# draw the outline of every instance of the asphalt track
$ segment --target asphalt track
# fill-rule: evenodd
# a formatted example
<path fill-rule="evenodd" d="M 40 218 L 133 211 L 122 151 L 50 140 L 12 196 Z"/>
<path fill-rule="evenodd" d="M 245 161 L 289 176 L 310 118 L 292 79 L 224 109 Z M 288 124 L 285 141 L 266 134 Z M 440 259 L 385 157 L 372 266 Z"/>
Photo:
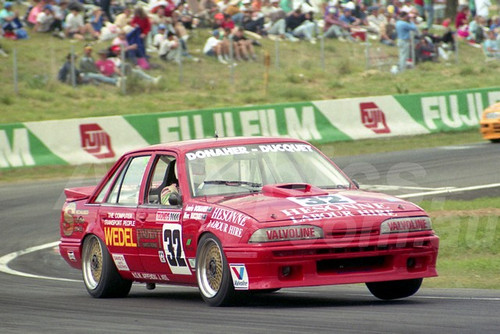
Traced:
<path fill-rule="evenodd" d="M 55 247 L 58 236 L 59 210 L 63 201 L 62 188 L 95 182 L 70 178 L 65 180 L 0 185 L 0 333 L 260 333 L 500 333 L 500 290 L 436 289 L 423 288 L 414 296 L 405 300 L 386 302 L 377 300 L 361 285 L 285 289 L 273 294 L 249 296 L 240 306 L 223 308 L 210 308 L 203 303 L 196 288 L 178 287 L 161 287 L 149 292 L 142 285 L 134 285 L 128 299 L 93 299 L 87 293 L 81 281 L 81 271 L 71 269 L 59 256 Z M 500 175 L 499 171 L 500 145 L 482 144 L 340 158 L 335 160 L 352 177 L 356 178 L 363 188 L 383 190 L 412 200 L 429 199 L 439 201 L 454 198 L 468 199 L 486 196 L 500 196 Z"/>

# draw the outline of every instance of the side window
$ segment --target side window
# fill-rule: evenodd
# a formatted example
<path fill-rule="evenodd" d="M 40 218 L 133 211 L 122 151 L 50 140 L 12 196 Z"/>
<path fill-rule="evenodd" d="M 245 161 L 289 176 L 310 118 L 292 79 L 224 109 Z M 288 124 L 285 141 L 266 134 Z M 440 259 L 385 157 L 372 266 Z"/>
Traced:
<path fill-rule="evenodd" d="M 116 182 L 106 203 L 131 204 L 138 204 L 140 188 L 142 179 L 150 157 L 148 156 L 141 156 L 139 157 L 132 158 L 127 167 L 123 169 Z"/>
<path fill-rule="evenodd" d="M 163 190 L 166 188 L 173 185 L 178 185 L 177 176 L 176 159 L 174 156 L 166 155 L 161 155 L 156 158 L 154 164 L 152 168 L 152 173 L 149 178 L 147 190 L 145 195 L 147 196 L 145 203 L 156 204 L 160 204 L 162 191 L 163 191 L 164 195 L 167 190 Z"/>

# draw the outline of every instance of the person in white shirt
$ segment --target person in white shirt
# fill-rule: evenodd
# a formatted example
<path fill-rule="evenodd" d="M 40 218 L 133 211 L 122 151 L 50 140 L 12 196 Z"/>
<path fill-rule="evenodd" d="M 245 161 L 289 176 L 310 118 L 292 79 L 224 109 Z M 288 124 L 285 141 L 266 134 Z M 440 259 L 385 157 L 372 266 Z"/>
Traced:
<path fill-rule="evenodd" d="M 79 7 L 72 7 L 69 14 L 66 16 L 65 25 L 65 33 L 67 37 L 81 40 L 85 39 L 85 35 L 88 34 L 92 36 L 93 38 L 98 39 L 99 33 L 95 31 L 89 23 L 85 23 L 83 15 Z"/>

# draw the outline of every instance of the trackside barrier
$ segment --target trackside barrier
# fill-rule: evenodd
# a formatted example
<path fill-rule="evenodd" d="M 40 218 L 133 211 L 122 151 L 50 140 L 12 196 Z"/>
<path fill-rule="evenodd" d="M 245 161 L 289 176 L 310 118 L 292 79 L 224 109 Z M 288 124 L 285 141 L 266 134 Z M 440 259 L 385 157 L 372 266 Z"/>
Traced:
<path fill-rule="evenodd" d="M 500 100 L 500 87 L 434 93 L 368 97 L 283 104 L 197 110 L 135 115 L 100 117 L 10 124 L 0 124 L 0 169 L 28 166 L 112 162 L 128 150 L 148 145 L 174 141 L 214 137 L 215 132 L 221 137 L 244 136 L 281 136 L 298 138 L 319 143 L 454 131 L 460 131 L 477 127 L 483 108 Z"/>

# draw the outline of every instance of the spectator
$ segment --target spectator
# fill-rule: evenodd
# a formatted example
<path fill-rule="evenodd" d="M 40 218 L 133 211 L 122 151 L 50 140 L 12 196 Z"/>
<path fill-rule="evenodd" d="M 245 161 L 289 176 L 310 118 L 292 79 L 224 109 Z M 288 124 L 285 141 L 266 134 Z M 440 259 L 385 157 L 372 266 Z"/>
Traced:
<path fill-rule="evenodd" d="M 469 34 L 467 38 L 468 42 L 473 46 L 479 46 L 484 40 L 485 39 L 484 30 L 485 19 L 481 16 L 477 14 L 473 21 L 471 21 L 468 28 L 468 32 Z"/>
<path fill-rule="evenodd" d="M 125 7 L 122 12 L 115 17 L 114 23 L 118 28 L 123 29 L 128 25 L 129 25 L 132 19 L 132 11 L 129 7 Z"/>
<path fill-rule="evenodd" d="M 288 15 L 289 14 L 293 11 L 294 7 L 293 6 L 293 0 L 280 0 L 279 3 L 280 8 Z"/>
<path fill-rule="evenodd" d="M 368 28 L 367 26 L 368 31 L 379 36 L 380 34 L 380 30 L 381 26 L 386 20 L 385 13 L 385 9 L 383 8 L 372 7 L 369 11 L 369 14 L 366 19 L 368 24 Z"/>
<path fill-rule="evenodd" d="M 210 27 L 214 25 L 213 19 L 214 15 L 219 11 L 219 8 L 215 0 L 206 0 L 201 2 L 201 7 L 198 13 L 197 14 L 198 18 L 201 20 L 201 24 L 206 27 Z M 224 1 L 220 1 L 221 4 Z"/>
<path fill-rule="evenodd" d="M 500 16 L 496 15 L 493 17 L 492 18 L 491 23 L 489 29 L 495 31 L 495 33 L 498 33 L 500 29 Z"/>
<path fill-rule="evenodd" d="M 386 19 L 385 21 L 381 23 L 380 30 L 380 42 L 386 45 L 391 46 L 395 46 L 396 44 L 397 35 L 395 25 L 394 18 L 388 12 L 386 15 Z"/>
<path fill-rule="evenodd" d="M 167 34 L 167 38 L 160 42 L 159 49 L 158 53 L 161 59 L 167 61 L 174 61 L 178 63 L 180 62 L 181 54 L 181 48 L 179 40 L 173 32 L 169 31 Z"/>
<path fill-rule="evenodd" d="M 94 8 L 90 17 L 90 23 L 94 31 L 98 32 L 100 34 L 105 22 L 105 16 L 102 8 L 100 7 L 94 7 Z M 108 12 L 109 10 L 109 4 L 108 6 Z"/>
<path fill-rule="evenodd" d="M 239 22 L 243 19 L 243 14 L 240 10 L 239 5 L 240 0 L 231 0 L 231 1 L 226 4 L 228 5 L 225 5 L 225 9 L 221 10 L 226 18 L 226 20 L 229 20 L 229 17 L 233 23 Z M 233 27 L 229 29 L 233 29 L 235 27 Z"/>
<path fill-rule="evenodd" d="M 397 35 L 397 43 L 399 51 L 399 71 L 401 72 L 405 71 L 406 67 L 406 63 L 410 56 L 410 45 L 411 31 L 416 32 L 417 30 L 416 26 L 413 21 L 414 21 L 414 17 L 410 17 L 410 15 L 405 12 L 401 12 L 395 26 Z"/>
<path fill-rule="evenodd" d="M 38 14 L 43 11 L 43 7 L 44 7 L 46 3 L 44 1 L 40 0 L 34 0 L 35 4 L 35 5 L 30 8 L 28 8 L 28 12 L 25 22 L 26 20 L 27 25 L 31 27 L 35 26 Z"/>
<path fill-rule="evenodd" d="M 40 12 L 37 17 L 37 22 L 34 27 L 33 30 L 37 32 L 50 32 L 55 30 L 60 31 L 62 35 L 56 35 L 59 37 L 65 37 L 62 33 L 63 28 L 62 27 L 62 21 L 55 16 L 53 6 L 49 4 L 44 6 L 44 10 Z"/>
<path fill-rule="evenodd" d="M 469 17 L 470 13 L 469 7 L 467 6 L 463 6 L 459 8 L 459 10 L 456 15 L 455 20 L 455 28 L 458 29 L 468 24 Z"/>
<path fill-rule="evenodd" d="M 100 13 L 99 15 L 105 14 L 106 17 L 109 22 L 113 23 L 114 21 L 113 14 L 112 16 L 111 9 L 111 0 L 100 0 Z M 99 32 L 102 29 L 98 29 Z"/>
<path fill-rule="evenodd" d="M 135 44 L 129 44 L 126 33 L 123 31 L 119 31 L 117 37 L 112 40 L 111 46 L 120 46 L 120 52 L 122 48 L 123 49 L 125 53 L 125 57 L 133 64 L 137 64 L 137 60 L 136 51 L 139 45 Z"/>
<path fill-rule="evenodd" d="M 135 8 L 133 17 L 132 18 L 130 24 L 131 26 L 140 28 L 140 38 L 145 48 L 146 46 L 146 37 L 149 33 L 151 30 L 151 22 L 148 16 L 143 8 L 139 6 Z"/>
<path fill-rule="evenodd" d="M 268 34 L 270 39 L 283 38 L 285 37 L 286 27 L 286 20 L 285 22 L 286 14 L 284 10 L 279 6 L 279 0 L 271 0 L 271 6 L 264 6 L 263 11 L 268 21 L 265 25 L 264 29 L 266 34 Z"/>
<path fill-rule="evenodd" d="M 498 42 L 496 38 L 495 33 L 493 30 L 489 30 L 487 34 L 487 39 L 484 41 L 483 46 L 485 54 L 488 57 L 500 58 L 499 47 Z"/>
<path fill-rule="evenodd" d="M 164 24 L 159 24 L 157 27 L 157 31 L 153 38 L 152 44 L 156 49 L 156 51 L 158 51 L 160 47 L 160 45 L 166 38 L 166 25 Z"/>
<path fill-rule="evenodd" d="M 250 4 L 246 4 L 243 10 L 244 15 L 242 25 L 245 30 L 260 34 L 262 34 L 264 28 L 265 18 L 263 13 L 257 10 L 250 6 Z"/>
<path fill-rule="evenodd" d="M 316 24 L 313 22 L 312 13 L 303 14 L 300 9 L 296 9 L 298 10 L 293 11 L 291 15 L 287 16 L 285 20 L 286 22 L 286 35 L 290 40 L 295 41 L 302 37 L 314 44 L 316 43 L 316 39 L 313 37 L 316 33 Z"/>
<path fill-rule="evenodd" d="M 121 76 L 127 74 L 131 74 L 136 77 L 150 83 L 157 84 L 161 78 L 161 76 L 155 77 L 149 75 L 142 70 L 136 66 L 132 66 L 127 63 L 122 63 L 119 57 L 114 54 L 109 58 L 107 57 L 109 52 L 107 49 L 104 49 L 99 52 L 100 59 L 96 63 L 100 70 L 104 75 L 111 76 Z M 123 68 L 124 72 L 121 72 Z"/>
<path fill-rule="evenodd" d="M 244 34 L 244 30 L 241 26 L 235 29 L 233 37 L 235 56 L 235 60 L 240 61 L 241 59 L 248 60 L 256 60 L 257 58 L 252 44 L 252 40 L 248 39 Z"/>
<path fill-rule="evenodd" d="M 82 8 L 78 5 L 70 4 L 70 13 L 66 17 L 64 27 L 65 25 L 65 33 L 66 37 L 82 40 L 85 39 L 86 35 L 90 35 L 93 39 L 98 39 L 99 34 L 92 27 L 89 23 L 84 23 L 84 18 L 82 12 Z"/>
<path fill-rule="evenodd" d="M 3 8 L 0 12 L 0 29 L 3 29 L 4 33 L 3 34 L 4 37 L 12 39 L 22 39 L 28 37 L 27 32 L 22 28 L 23 26 L 18 16 L 18 12 L 13 10 L 13 3 L 8 1 L 3 4 Z"/>
<path fill-rule="evenodd" d="M 416 63 L 421 62 L 432 61 L 436 60 L 436 56 L 437 54 L 435 46 L 432 42 L 431 38 L 427 36 L 421 36 L 415 48 L 416 58 Z"/>
<path fill-rule="evenodd" d="M 2 27 L 7 24 L 15 20 L 18 16 L 16 12 L 12 11 L 13 7 L 13 6 L 12 2 L 7 1 L 3 4 L 3 8 L 0 12 L 0 27 Z"/>
<path fill-rule="evenodd" d="M 424 0 L 424 8 L 427 27 L 429 29 L 431 29 L 433 24 L 434 18 L 434 7 L 433 0 Z M 485 1 L 490 1 L 488 0 L 482 0 Z"/>
<path fill-rule="evenodd" d="M 342 15 L 340 16 L 339 20 L 346 24 L 350 27 L 355 26 L 359 26 L 363 23 L 362 22 L 359 18 L 354 17 L 352 14 L 352 10 L 348 8 L 345 8 Z"/>
<path fill-rule="evenodd" d="M 489 16 L 489 8 L 492 4 L 490 0 L 475 0 L 476 13 L 476 17 L 479 16 L 481 16 L 484 20 L 488 20 Z"/>
<path fill-rule="evenodd" d="M 323 36 L 327 38 L 337 38 L 342 41 L 345 41 L 346 39 L 353 40 L 350 34 L 350 29 L 349 25 L 339 19 L 338 15 L 335 11 L 331 11 L 326 14 L 324 21 L 324 25 L 323 29 L 324 31 Z"/>
<path fill-rule="evenodd" d="M 73 84 L 73 82 L 76 84 L 80 83 L 80 73 L 76 67 L 76 63 L 77 55 L 67 54 L 65 62 L 58 72 L 58 80 L 64 83 Z"/>
<path fill-rule="evenodd" d="M 101 82 L 113 85 L 119 86 L 120 82 L 120 78 L 115 77 L 111 76 L 106 76 L 102 74 L 97 66 L 95 61 L 92 56 L 92 50 L 93 50 L 91 46 L 84 46 L 84 54 L 80 60 L 79 64 L 81 75 L 86 82 L 93 82 L 91 81 Z"/>
<path fill-rule="evenodd" d="M 228 44 L 223 41 L 219 39 L 219 31 L 215 30 L 212 36 L 209 37 L 206 42 L 203 49 L 203 53 L 207 56 L 216 56 L 219 62 L 223 64 L 227 64 L 226 59 L 229 59 L 229 48 Z"/>
<path fill-rule="evenodd" d="M 425 17 L 424 2 L 423 0 L 415 0 L 414 2 L 415 8 L 417 12 L 419 17 L 423 18 Z"/>

